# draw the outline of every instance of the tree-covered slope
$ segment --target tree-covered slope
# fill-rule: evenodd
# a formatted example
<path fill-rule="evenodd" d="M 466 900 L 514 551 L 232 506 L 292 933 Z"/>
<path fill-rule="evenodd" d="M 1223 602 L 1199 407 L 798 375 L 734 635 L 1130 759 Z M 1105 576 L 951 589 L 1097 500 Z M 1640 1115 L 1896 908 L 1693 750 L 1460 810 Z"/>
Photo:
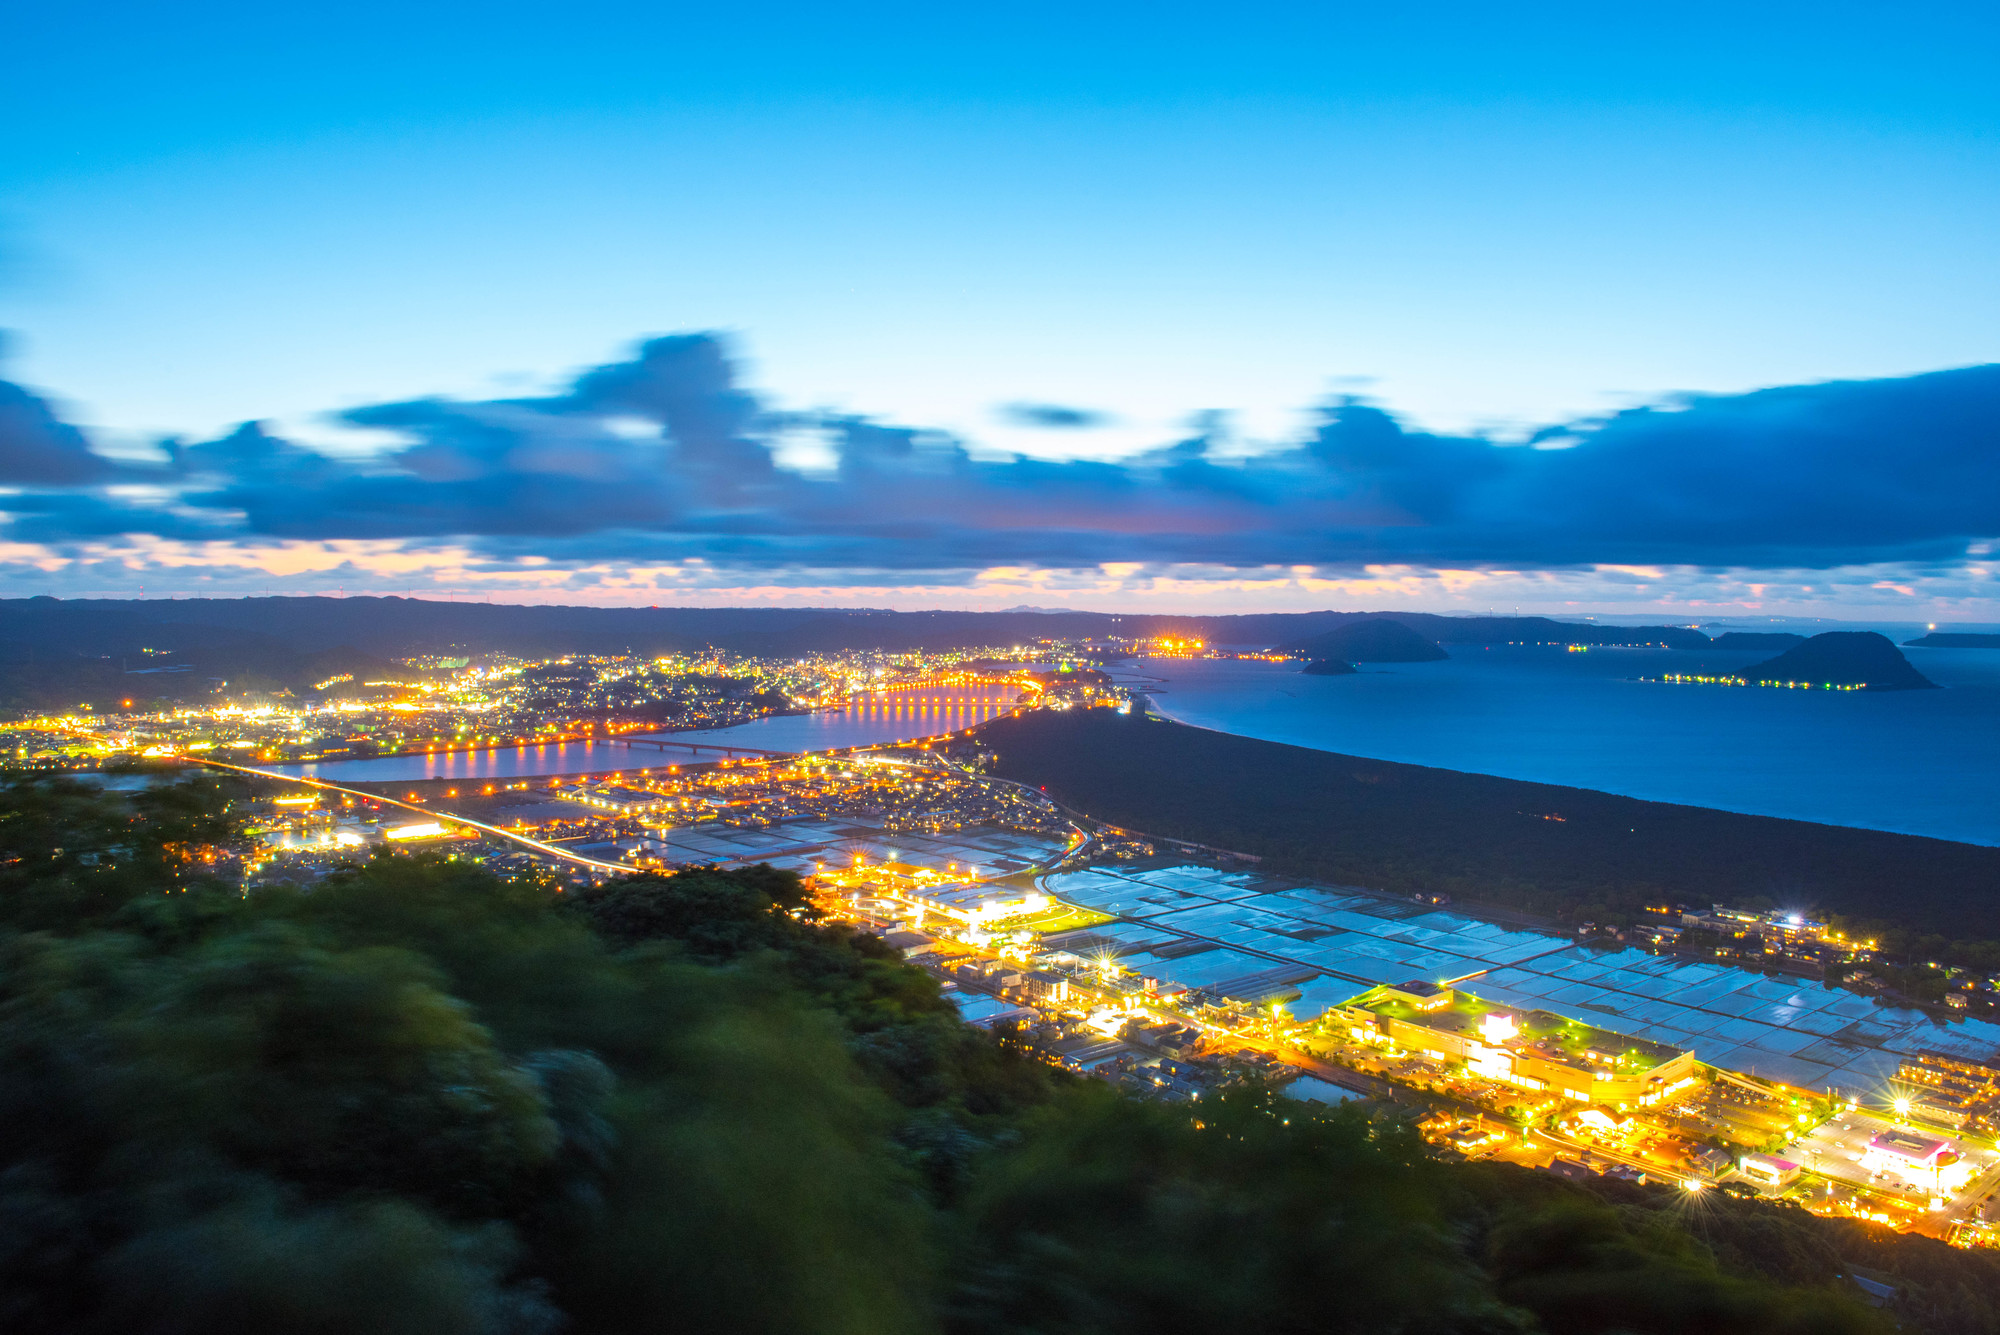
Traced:
<path fill-rule="evenodd" d="M 37 779 L 0 788 L 0 1315 L 7 1332 L 512 1335 L 758 1332 L 762 1335 L 1292 1335 L 1297 1332 L 1701 1332 L 1786 1335 L 1888 1332 L 1844 1278 L 1855 1257 L 1906 1284 L 1902 1314 L 1940 1335 L 1987 1329 L 2000 1283 L 1991 1259 L 1734 1200 L 1688 1220 L 1673 1189 L 1582 1184 L 1436 1158 L 1394 1120 L 1291 1102 L 1254 1086 L 1194 1105 L 1147 1103 L 1056 1073 L 961 1023 L 934 983 L 878 942 L 817 921 L 795 877 L 763 868 L 636 877 L 575 896 L 443 859 L 382 856 L 301 890 L 234 891 L 205 878 L 202 847 L 230 841 L 227 791 L 194 787 L 133 800 Z M 122 867 L 70 855 L 110 835 L 132 852 Z"/>

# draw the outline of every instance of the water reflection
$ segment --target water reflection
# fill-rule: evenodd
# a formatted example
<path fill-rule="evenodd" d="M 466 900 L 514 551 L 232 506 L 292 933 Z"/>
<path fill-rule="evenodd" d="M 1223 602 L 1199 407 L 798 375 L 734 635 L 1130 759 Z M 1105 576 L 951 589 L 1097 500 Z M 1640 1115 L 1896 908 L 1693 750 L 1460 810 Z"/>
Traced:
<path fill-rule="evenodd" d="M 904 741 L 964 729 L 1012 709 L 1018 694 L 1013 688 L 980 686 L 890 690 L 859 697 L 842 709 L 768 718 L 726 729 L 652 734 L 660 740 L 718 744 L 759 750 L 797 752 Z M 574 742 L 272 767 L 286 773 L 319 777 L 334 781 L 399 781 L 435 777 L 465 781 L 647 767 L 687 755 L 621 742 Z"/>

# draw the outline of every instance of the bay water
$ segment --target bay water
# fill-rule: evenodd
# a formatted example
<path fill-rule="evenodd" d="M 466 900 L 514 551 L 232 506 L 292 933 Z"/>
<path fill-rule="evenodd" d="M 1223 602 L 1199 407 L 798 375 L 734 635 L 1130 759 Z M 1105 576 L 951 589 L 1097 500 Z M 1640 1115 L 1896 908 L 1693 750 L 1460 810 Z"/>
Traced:
<path fill-rule="evenodd" d="M 812 751 L 906 741 L 965 728 L 1011 709 L 1019 692 L 1002 686 L 905 689 L 858 696 L 842 708 L 766 718 L 724 729 L 631 735 L 671 742 L 706 743 L 782 752 Z M 279 766 L 278 771 L 336 782 L 366 781 L 397 782 L 430 778 L 471 781 L 647 768 L 686 762 L 691 754 L 619 741 L 558 743 Z"/>
<path fill-rule="evenodd" d="M 1905 649 L 1912 665 L 1944 689 L 1881 693 L 1662 683 L 1640 678 L 1738 673 L 1772 652 L 1452 645 L 1446 662 L 1365 665 L 1353 676 L 1309 677 L 1294 664 L 1198 659 L 1141 659 L 1121 676 L 1154 678 L 1158 710 L 1181 721 L 1227 732 L 1352 755 L 1606 791 L 1647 799 L 2000 845 L 2000 650 Z"/>

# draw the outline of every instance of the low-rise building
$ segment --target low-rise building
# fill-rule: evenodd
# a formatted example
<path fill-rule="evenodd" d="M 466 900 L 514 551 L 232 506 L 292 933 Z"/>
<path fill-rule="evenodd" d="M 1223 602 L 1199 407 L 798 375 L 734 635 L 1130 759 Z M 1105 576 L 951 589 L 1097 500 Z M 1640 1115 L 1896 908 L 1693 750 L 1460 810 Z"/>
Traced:
<path fill-rule="evenodd" d="M 1894 1171 L 1906 1177 L 1921 1173 L 1930 1173 L 1949 1163 L 1958 1161 L 1950 1141 L 1913 1130 L 1893 1128 L 1871 1136 L 1861 1162 L 1870 1171 Z"/>
<path fill-rule="evenodd" d="M 1397 1046 L 1464 1067 L 1473 1075 L 1522 1088 L 1620 1109 L 1653 1105 L 1676 1097 L 1696 1084 L 1695 1052 L 1603 1029 L 1545 1011 L 1517 1011 L 1435 983 L 1414 982 L 1376 987 L 1336 1009 L 1357 1039 Z"/>
<path fill-rule="evenodd" d="M 619 785 L 588 786 L 580 784 L 558 790 L 558 795 L 563 801 L 573 802 L 612 816 L 635 817 L 659 811 L 669 805 L 669 799 L 661 794 Z"/>
<path fill-rule="evenodd" d="M 1860 1165 L 1871 1172 L 1890 1174 L 1920 1188 L 1926 1188 L 1934 1198 L 1947 1198 L 1964 1187 L 1975 1171 L 1975 1162 L 1964 1154 L 1956 1143 L 1948 1139 L 1905 1127 L 1896 1127 L 1871 1136 Z"/>
<path fill-rule="evenodd" d="M 1702 1176 L 1713 1179 L 1729 1171 L 1733 1165 L 1732 1157 L 1728 1151 L 1713 1145 L 1698 1145 L 1692 1147 L 1688 1154 L 1688 1162 Z"/>
<path fill-rule="evenodd" d="M 1743 1156 L 1739 1169 L 1740 1174 L 1746 1179 L 1760 1186 L 1775 1189 L 1787 1186 L 1797 1179 L 1802 1170 L 1798 1164 L 1775 1156 L 1761 1153 L 1751 1153 Z"/>
<path fill-rule="evenodd" d="M 1008 994 L 1044 1003 L 1061 1003 L 1070 1000 L 1072 988 L 1070 979 L 1058 973 L 1044 970 L 1029 970 L 1012 976 L 1014 982 L 1002 984 Z"/>
<path fill-rule="evenodd" d="M 936 943 L 936 938 L 926 933 L 905 929 L 884 933 L 880 939 L 907 959 L 930 950 Z"/>
<path fill-rule="evenodd" d="M 905 896 L 910 902 L 974 925 L 1045 909 L 1048 905 L 1047 896 L 1038 891 L 1021 887 L 987 883 L 972 883 L 913 888 Z"/>
<path fill-rule="evenodd" d="M 1990 1128 L 2000 1110 L 2000 1067 L 1926 1051 L 1901 1064 L 1897 1078 L 1914 1088 L 1905 1114 L 1914 1120 L 1957 1130 L 1976 1124 Z"/>

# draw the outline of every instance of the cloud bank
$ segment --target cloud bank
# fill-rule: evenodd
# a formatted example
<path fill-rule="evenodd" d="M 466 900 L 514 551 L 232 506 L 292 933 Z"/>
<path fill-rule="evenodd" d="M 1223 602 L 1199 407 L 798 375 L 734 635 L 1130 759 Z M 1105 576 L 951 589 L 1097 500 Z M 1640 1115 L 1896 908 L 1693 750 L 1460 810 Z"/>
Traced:
<path fill-rule="evenodd" d="M 158 465 L 113 464 L 28 390 L 0 382 L 0 501 L 13 560 L 59 561 L 87 544 L 143 553 L 171 543 L 212 552 L 260 544 L 371 544 L 376 552 L 450 547 L 475 565 L 610 566 L 694 563 L 771 579 L 807 569 L 835 585 L 950 583 L 955 571 L 1197 567 L 1206 571 L 1414 569 L 1523 572 L 1673 566 L 1737 572 L 1976 564 L 2000 535 L 2000 365 L 1903 378 L 1801 385 L 1732 396 L 1698 396 L 1540 429 L 1524 442 L 1421 432 L 1357 398 L 1326 403 L 1300 438 L 1246 458 L 1200 433 L 1118 461 L 989 457 L 949 434 L 843 415 L 785 413 L 740 384 L 722 339 L 693 333 L 647 341 L 632 359 L 592 369 L 550 396 L 479 401 L 433 398 L 355 408 L 339 418 L 399 442 L 370 458 L 334 457 L 249 423 L 216 440 L 166 443 Z M 1061 430 L 1093 426 L 1099 415 L 1050 405 L 1013 404 L 1010 420 Z M 783 444 L 813 436 L 832 466 L 804 471 L 780 465 Z"/>

